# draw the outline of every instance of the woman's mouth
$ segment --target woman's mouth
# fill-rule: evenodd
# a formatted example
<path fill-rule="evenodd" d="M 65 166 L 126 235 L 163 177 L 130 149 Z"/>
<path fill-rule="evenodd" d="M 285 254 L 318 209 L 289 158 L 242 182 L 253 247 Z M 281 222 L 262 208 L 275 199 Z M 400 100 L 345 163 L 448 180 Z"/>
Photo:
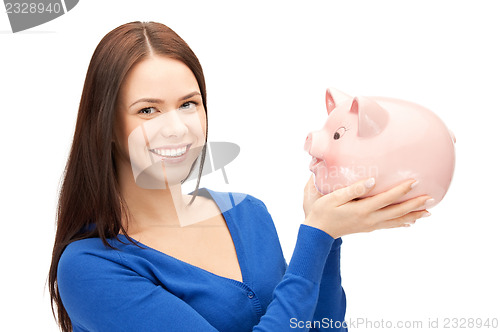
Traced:
<path fill-rule="evenodd" d="M 173 162 L 180 162 L 184 160 L 189 149 L 192 144 L 186 144 L 188 145 L 165 146 L 160 147 L 151 149 L 149 151 L 158 156 L 164 161 Z"/>

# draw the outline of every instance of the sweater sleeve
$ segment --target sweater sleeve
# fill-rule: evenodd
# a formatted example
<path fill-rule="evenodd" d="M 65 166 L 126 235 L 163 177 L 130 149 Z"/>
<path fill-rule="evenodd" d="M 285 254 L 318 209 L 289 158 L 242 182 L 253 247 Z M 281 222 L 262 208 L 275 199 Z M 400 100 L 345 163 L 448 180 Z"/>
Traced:
<path fill-rule="evenodd" d="M 345 309 L 345 302 L 331 301 L 327 298 L 330 293 L 338 291 L 339 284 L 326 283 L 322 288 L 322 280 L 326 262 L 330 259 L 332 246 L 334 239 L 326 233 L 318 229 L 301 224 L 296 246 L 283 280 L 277 286 L 273 295 L 273 300 L 270 304 L 266 313 L 253 331 L 310 331 L 316 325 L 321 325 L 323 317 L 317 322 L 313 321 L 325 311 L 344 314 Z M 317 310 L 318 304 L 326 310 Z M 324 296 L 321 292 L 325 292 Z"/>
<path fill-rule="evenodd" d="M 160 286 L 134 272 L 121 263 L 118 252 L 113 250 L 105 256 L 93 251 L 86 252 L 72 246 L 68 246 L 59 262 L 57 282 L 63 305 L 71 318 L 74 332 L 85 331 L 104 331 L 108 332 L 121 331 L 217 331 L 210 324 L 189 305 Z"/>
<path fill-rule="evenodd" d="M 342 242 L 341 238 L 335 239 L 319 229 L 302 224 L 300 227 L 294 252 L 282 281 L 276 287 L 273 300 L 269 305 L 267 313 L 262 318 L 255 331 L 284 331 L 288 330 L 299 331 L 347 331 L 344 322 L 346 307 L 346 300 L 344 291 L 341 285 L 340 266 L 340 249 Z M 267 219 L 274 227 L 274 223 L 265 204 L 261 200 L 253 198 L 257 205 L 261 208 Z M 271 322 L 275 324 L 271 329 Z"/>
<path fill-rule="evenodd" d="M 320 293 L 313 321 L 320 322 L 319 327 L 311 328 L 310 332 L 317 331 L 348 331 L 345 324 L 346 298 L 344 291 L 341 285 L 340 264 L 340 247 L 343 239 L 339 238 L 334 241 L 331 250 L 326 262 L 321 281 L 320 289 Z"/>

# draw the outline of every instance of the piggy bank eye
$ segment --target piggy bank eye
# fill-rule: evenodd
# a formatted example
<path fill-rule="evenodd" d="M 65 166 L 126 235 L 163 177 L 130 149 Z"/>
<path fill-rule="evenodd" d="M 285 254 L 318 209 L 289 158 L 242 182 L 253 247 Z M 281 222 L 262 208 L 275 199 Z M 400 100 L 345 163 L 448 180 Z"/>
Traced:
<path fill-rule="evenodd" d="M 334 134 L 333 136 L 334 140 L 337 140 L 341 138 L 344 134 L 346 130 L 346 128 L 344 127 L 340 127 Z"/>

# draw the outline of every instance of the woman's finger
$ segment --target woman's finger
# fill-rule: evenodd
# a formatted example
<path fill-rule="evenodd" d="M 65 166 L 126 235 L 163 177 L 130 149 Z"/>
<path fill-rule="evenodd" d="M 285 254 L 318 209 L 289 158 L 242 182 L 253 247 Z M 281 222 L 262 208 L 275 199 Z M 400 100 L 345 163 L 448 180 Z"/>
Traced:
<path fill-rule="evenodd" d="M 417 181 L 410 179 L 384 192 L 378 194 L 374 196 L 365 198 L 363 201 L 370 206 L 370 209 L 374 211 L 381 209 L 392 204 L 400 198 L 407 194 L 412 189 L 411 185 Z"/>
<path fill-rule="evenodd" d="M 314 175 L 311 175 L 309 179 L 304 188 L 303 208 L 306 218 L 311 210 L 313 203 L 324 195 L 320 193 L 315 186 L 314 179 Z"/>
<path fill-rule="evenodd" d="M 404 225 L 409 225 L 414 223 L 417 219 L 425 217 L 430 216 L 430 213 L 426 210 L 419 210 L 421 211 L 416 211 L 412 212 L 400 217 L 388 220 L 383 221 L 379 223 L 375 226 L 377 230 L 378 229 L 384 229 L 402 227 L 407 227 Z"/>
<path fill-rule="evenodd" d="M 423 195 L 412 199 L 410 199 L 404 202 L 388 206 L 379 210 L 375 212 L 375 217 L 379 220 L 387 220 L 397 218 L 405 215 L 411 212 L 416 210 L 420 210 L 426 208 L 426 202 L 432 199 L 432 197 L 427 195 Z"/>
<path fill-rule="evenodd" d="M 314 175 L 311 175 L 309 179 L 304 188 L 304 194 L 306 197 L 306 198 L 315 200 L 316 199 L 322 196 L 323 196 L 317 189 L 315 186 L 314 179 Z"/>
<path fill-rule="evenodd" d="M 367 194 L 375 185 L 375 179 L 373 178 L 363 180 L 359 181 L 347 187 L 342 188 L 335 191 L 325 196 L 330 196 L 327 198 L 334 200 L 336 205 L 339 206 Z"/>

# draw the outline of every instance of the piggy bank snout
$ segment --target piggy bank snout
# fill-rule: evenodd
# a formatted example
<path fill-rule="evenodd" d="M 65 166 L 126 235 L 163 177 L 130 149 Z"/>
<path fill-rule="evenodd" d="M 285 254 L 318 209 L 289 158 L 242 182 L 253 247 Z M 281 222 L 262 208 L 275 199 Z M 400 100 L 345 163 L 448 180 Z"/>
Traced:
<path fill-rule="evenodd" d="M 319 157 L 322 156 L 321 149 L 325 147 L 321 147 L 321 137 L 321 133 L 316 131 L 317 132 L 312 132 L 307 135 L 304 146 L 304 150 L 308 152 L 311 156 L 315 157 Z"/>
<path fill-rule="evenodd" d="M 304 150 L 308 152 L 309 152 L 312 144 L 312 133 L 309 133 L 306 138 L 305 141 L 304 146 Z"/>

